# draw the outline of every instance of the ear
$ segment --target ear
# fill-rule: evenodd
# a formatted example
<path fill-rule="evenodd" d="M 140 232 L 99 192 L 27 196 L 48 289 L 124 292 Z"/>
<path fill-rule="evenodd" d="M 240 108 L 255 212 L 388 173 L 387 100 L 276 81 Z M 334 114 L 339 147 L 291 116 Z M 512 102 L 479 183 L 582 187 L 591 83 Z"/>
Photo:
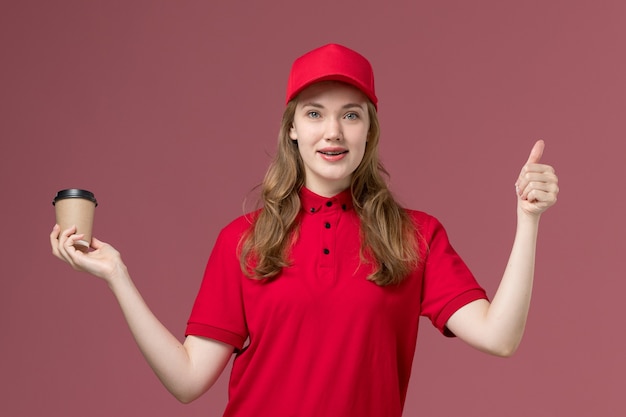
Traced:
<path fill-rule="evenodd" d="M 289 136 L 292 140 L 296 140 L 298 139 L 297 134 L 295 127 L 292 122 L 292 124 L 289 131 Z"/>

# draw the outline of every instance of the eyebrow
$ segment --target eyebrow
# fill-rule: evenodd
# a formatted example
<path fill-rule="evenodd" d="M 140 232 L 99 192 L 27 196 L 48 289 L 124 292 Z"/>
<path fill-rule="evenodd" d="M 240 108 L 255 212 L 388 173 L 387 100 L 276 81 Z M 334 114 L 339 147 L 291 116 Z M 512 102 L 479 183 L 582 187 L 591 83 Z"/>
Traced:
<path fill-rule="evenodd" d="M 348 103 L 344 105 L 343 104 L 342 109 L 356 108 L 363 109 L 365 107 L 358 103 Z M 323 105 L 316 102 L 310 102 L 302 105 L 302 107 L 305 107 L 309 106 L 311 107 L 323 109 L 324 107 Z"/>

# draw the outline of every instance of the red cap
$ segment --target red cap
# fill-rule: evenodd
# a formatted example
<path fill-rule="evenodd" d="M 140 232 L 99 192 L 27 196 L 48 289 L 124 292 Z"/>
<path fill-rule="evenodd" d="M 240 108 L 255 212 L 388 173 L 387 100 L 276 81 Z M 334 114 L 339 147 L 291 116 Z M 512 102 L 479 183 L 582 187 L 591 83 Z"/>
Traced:
<path fill-rule="evenodd" d="M 292 66 L 288 82 L 286 100 L 288 102 L 304 89 L 314 83 L 329 80 L 345 82 L 360 89 L 371 101 L 377 107 L 377 98 L 375 94 L 373 69 L 368 60 L 357 52 L 338 44 L 328 44 L 307 53 L 295 60 Z"/>

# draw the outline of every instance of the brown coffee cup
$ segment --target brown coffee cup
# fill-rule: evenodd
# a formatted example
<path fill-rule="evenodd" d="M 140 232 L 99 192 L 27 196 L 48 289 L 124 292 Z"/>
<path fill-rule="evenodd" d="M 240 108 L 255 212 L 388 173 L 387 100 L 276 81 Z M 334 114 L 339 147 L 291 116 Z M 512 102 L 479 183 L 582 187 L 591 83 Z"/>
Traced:
<path fill-rule="evenodd" d="M 89 250 L 92 237 L 92 232 L 95 209 L 98 203 L 93 193 L 89 191 L 80 189 L 66 189 L 58 192 L 52 203 L 55 207 L 56 221 L 60 226 L 62 232 L 75 224 L 77 228 L 76 234 L 84 234 L 84 238 L 76 242 L 75 248 L 84 252 Z"/>

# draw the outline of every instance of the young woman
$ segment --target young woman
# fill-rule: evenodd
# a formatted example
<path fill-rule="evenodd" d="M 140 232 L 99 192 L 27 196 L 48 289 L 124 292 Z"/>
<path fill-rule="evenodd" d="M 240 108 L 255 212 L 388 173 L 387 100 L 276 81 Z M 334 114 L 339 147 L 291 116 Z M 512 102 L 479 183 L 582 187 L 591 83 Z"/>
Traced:
<path fill-rule="evenodd" d="M 523 334 L 531 293 L 539 215 L 554 203 L 559 189 L 553 168 L 540 163 L 544 142 L 537 141 L 517 180 L 517 229 L 512 251 L 500 285 L 491 302 L 450 244 L 441 223 L 426 213 L 401 208 L 392 197 L 383 178 L 384 170 L 377 156 L 379 133 L 372 67 L 364 57 L 343 46 L 332 44 L 311 51 L 293 62 L 277 152 L 262 185 L 263 209 L 237 219 L 222 230 L 214 246 L 188 325 L 183 345 L 153 315 L 133 284 L 119 253 L 111 246 L 94 238 L 89 254 L 74 250 L 73 243 L 81 238 L 73 228 L 61 231 L 56 224 L 50 236 L 53 253 L 76 269 L 104 278 L 116 297 L 140 349 L 162 383 L 182 402 L 192 401 L 209 389 L 235 353 L 225 416 L 401 416 L 417 337 L 419 315 L 428 317 L 443 334 L 458 337 L 477 349 L 499 356 L 510 356 L 516 349 Z"/>

